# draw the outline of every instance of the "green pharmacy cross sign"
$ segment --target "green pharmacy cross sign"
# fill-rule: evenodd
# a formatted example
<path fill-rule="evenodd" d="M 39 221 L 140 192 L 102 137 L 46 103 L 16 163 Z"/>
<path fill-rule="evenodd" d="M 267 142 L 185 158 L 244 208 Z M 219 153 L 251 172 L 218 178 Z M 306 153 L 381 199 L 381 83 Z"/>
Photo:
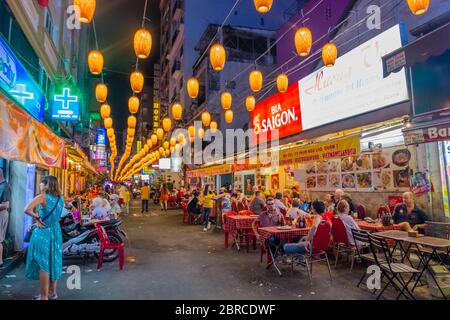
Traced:
<path fill-rule="evenodd" d="M 52 112 L 51 114 L 52 120 L 67 121 L 79 121 L 80 113 L 80 100 L 79 96 L 71 93 L 71 88 L 63 88 L 61 93 L 53 95 L 52 104 Z"/>

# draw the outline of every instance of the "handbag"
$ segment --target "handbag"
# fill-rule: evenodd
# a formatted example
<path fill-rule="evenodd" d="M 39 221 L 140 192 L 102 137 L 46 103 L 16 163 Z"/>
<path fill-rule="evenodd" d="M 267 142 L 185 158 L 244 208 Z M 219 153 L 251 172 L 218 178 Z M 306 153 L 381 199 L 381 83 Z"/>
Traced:
<path fill-rule="evenodd" d="M 24 242 L 28 244 L 31 240 L 32 235 L 33 231 L 37 228 L 37 224 L 33 224 L 28 230 L 24 238 Z M 42 220 L 43 224 L 45 220 L 51 216 L 56 209 L 59 203 L 60 196 L 58 196 L 58 199 L 54 207 Z"/>

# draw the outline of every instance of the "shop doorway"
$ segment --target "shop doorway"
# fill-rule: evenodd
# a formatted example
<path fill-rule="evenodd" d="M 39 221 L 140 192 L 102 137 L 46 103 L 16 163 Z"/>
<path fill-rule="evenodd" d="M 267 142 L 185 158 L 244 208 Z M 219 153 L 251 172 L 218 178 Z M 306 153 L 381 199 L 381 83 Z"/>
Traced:
<path fill-rule="evenodd" d="M 232 188 L 233 178 L 231 173 L 229 174 L 225 174 L 218 176 L 220 177 L 218 180 L 217 189 L 220 190 L 220 188 L 224 187 L 231 191 Z"/>

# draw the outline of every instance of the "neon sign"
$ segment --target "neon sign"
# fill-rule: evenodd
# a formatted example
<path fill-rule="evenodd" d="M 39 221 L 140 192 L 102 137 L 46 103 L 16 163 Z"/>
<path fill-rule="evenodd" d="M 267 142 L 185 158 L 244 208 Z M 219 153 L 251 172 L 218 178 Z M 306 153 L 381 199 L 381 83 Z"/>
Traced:
<path fill-rule="evenodd" d="M 78 121 L 80 114 L 80 98 L 76 95 L 71 95 L 71 88 L 63 88 L 62 93 L 54 95 L 52 101 L 52 120 L 73 121 Z"/>
<path fill-rule="evenodd" d="M 43 123 L 44 117 L 45 97 L 40 88 L 26 70 L 11 50 L 5 40 L 0 36 L 0 88 L 8 94 L 12 99 L 18 105 L 39 121 Z"/>

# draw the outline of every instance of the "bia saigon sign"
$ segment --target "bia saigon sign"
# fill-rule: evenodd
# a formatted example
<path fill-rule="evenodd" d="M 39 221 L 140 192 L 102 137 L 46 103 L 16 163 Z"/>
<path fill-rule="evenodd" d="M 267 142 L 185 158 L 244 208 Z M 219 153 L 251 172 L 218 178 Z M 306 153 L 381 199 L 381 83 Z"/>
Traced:
<path fill-rule="evenodd" d="M 32 116 L 43 123 L 44 117 L 45 97 L 38 86 L 11 50 L 5 40 L 0 35 L 0 88 L 18 104 L 22 108 L 29 112 Z"/>

